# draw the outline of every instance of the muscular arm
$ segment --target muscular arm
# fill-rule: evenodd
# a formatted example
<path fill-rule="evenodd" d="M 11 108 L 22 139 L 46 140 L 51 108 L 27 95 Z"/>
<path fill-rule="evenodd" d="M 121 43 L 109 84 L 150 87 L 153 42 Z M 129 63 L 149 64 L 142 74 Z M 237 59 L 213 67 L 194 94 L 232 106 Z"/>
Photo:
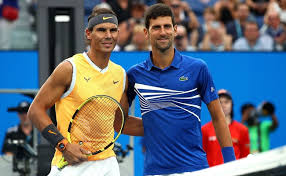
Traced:
<path fill-rule="evenodd" d="M 218 140 L 221 147 L 221 148 L 226 147 L 230 147 L 234 146 L 232 144 L 231 137 L 228 126 L 227 125 L 224 114 L 221 107 L 220 103 L 218 99 L 211 101 L 207 106 L 212 118 L 212 122 L 215 129 L 216 135 Z"/>
<path fill-rule="evenodd" d="M 70 63 L 68 62 L 63 62 L 57 67 L 41 88 L 38 93 L 30 107 L 29 111 L 28 112 L 28 116 L 32 121 L 35 126 L 41 131 L 46 127 L 52 123 L 51 119 L 46 112 L 46 111 L 54 105 L 56 101 L 58 101 L 67 88 L 68 88 L 71 81 L 72 73 L 72 67 Z"/>
<path fill-rule="evenodd" d="M 129 105 L 127 97 L 128 84 L 128 80 L 126 77 L 126 86 L 120 102 L 124 111 L 124 113 L 126 116 L 126 120 L 123 132 L 123 134 L 135 136 L 143 136 L 144 134 L 143 124 L 142 119 L 137 117 L 131 116 L 128 115 Z M 119 131 L 120 125 L 119 125 L 121 121 L 119 123 L 116 119 L 115 126 L 115 130 L 118 131 Z"/>
<path fill-rule="evenodd" d="M 67 90 L 70 85 L 72 77 L 72 67 L 71 63 L 67 62 L 62 62 L 54 71 L 41 88 L 38 93 L 30 107 L 28 112 L 28 116 L 36 127 L 42 132 L 44 129 L 52 123 L 51 119 L 47 113 L 47 110 L 53 106 L 61 97 L 66 90 Z M 87 160 L 87 156 L 83 154 L 88 154 L 89 152 L 82 149 L 80 145 L 74 144 L 67 144 L 66 149 L 63 153 L 66 160 L 70 164 L 75 164 Z"/>

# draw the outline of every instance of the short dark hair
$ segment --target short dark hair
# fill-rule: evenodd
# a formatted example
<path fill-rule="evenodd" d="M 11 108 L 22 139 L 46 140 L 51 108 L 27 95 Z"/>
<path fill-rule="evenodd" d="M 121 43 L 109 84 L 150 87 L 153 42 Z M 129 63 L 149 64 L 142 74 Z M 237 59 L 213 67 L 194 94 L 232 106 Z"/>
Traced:
<path fill-rule="evenodd" d="M 243 114 L 247 109 L 251 108 L 255 108 L 255 106 L 251 103 L 246 103 L 242 105 L 241 108 L 241 114 Z"/>
<path fill-rule="evenodd" d="M 173 13 L 171 9 L 168 5 L 162 3 L 158 3 L 153 5 L 148 8 L 144 16 L 145 22 L 145 27 L 148 29 L 150 25 L 150 20 L 152 19 L 156 19 L 157 17 L 161 17 L 170 16 L 172 19 L 172 23 L 174 27 L 175 23 L 175 22 Z"/>

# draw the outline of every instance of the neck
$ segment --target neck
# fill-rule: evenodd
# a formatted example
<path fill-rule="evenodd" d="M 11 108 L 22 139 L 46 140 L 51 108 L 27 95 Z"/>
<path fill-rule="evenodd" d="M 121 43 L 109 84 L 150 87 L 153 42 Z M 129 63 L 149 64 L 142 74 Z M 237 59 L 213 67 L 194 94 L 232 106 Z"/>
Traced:
<path fill-rule="evenodd" d="M 152 50 L 152 60 L 154 65 L 159 68 L 163 69 L 171 65 L 172 62 L 174 57 L 174 49 L 175 48 L 171 47 L 167 50 L 162 52 L 159 50 Z"/>
<path fill-rule="evenodd" d="M 253 47 L 256 43 L 256 39 L 255 41 L 253 40 L 248 40 L 249 46 Z"/>
<path fill-rule="evenodd" d="M 107 67 L 111 53 L 96 52 L 96 51 L 89 50 L 87 53 L 88 56 L 93 63 L 100 68 L 103 69 Z"/>

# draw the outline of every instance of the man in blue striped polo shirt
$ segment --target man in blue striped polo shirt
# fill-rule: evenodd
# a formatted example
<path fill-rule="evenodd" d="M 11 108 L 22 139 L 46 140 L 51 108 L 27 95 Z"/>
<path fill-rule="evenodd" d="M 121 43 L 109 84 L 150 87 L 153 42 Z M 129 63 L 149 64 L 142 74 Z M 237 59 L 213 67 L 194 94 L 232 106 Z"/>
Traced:
<path fill-rule="evenodd" d="M 128 72 L 129 85 L 128 94 L 130 105 L 137 93 L 139 97 L 144 128 L 144 140 L 146 147 L 146 155 L 144 166 L 144 175 L 188 175 L 188 173 L 208 167 L 206 155 L 202 147 L 201 120 L 201 100 L 207 105 L 211 114 L 217 137 L 220 143 L 225 162 L 235 160 L 230 134 L 225 119 L 224 114 L 220 105 L 213 81 L 205 63 L 201 60 L 181 55 L 173 46 L 174 39 L 177 27 L 174 23 L 174 18 L 172 12 L 168 6 L 163 4 L 155 4 L 148 9 L 145 15 L 145 35 L 149 38 L 152 48 L 149 59 L 131 68 Z"/>

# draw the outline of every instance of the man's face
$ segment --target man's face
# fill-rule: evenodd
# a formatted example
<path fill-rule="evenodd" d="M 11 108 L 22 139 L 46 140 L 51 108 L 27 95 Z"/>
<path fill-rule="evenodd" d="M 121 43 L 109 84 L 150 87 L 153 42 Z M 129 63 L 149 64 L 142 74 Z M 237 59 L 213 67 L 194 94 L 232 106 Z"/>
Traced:
<path fill-rule="evenodd" d="M 179 0 L 173 0 L 170 6 L 175 16 L 179 16 L 182 10 L 181 5 Z"/>
<path fill-rule="evenodd" d="M 150 19 L 150 24 L 149 29 L 145 29 L 145 36 L 146 34 L 149 39 L 152 47 L 152 49 L 157 49 L 162 52 L 164 52 L 169 49 L 170 49 L 173 44 L 177 26 L 173 26 L 171 17 L 170 16 L 166 16 L 164 17 L 159 17 L 155 19 Z"/>
<path fill-rule="evenodd" d="M 116 44 L 118 39 L 118 35 L 119 31 L 117 25 L 112 23 L 102 23 L 95 26 L 94 26 L 92 31 L 86 30 L 86 35 L 88 40 L 89 38 L 90 42 L 90 46 L 91 50 L 93 50 L 101 52 L 105 52 L 107 53 L 112 52 Z"/>
<path fill-rule="evenodd" d="M 256 24 L 252 23 L 248 23 L 247 25 L 246 23 L 245 30 L 245 36 L 248 41 L 254 42 L 258 39 L 259 35 L 258 26 Z"/>
<path fill-rule="evenodd" d="M 225 115 L 226 116 L 227 116 L 231 115 L 232 107 L 232 100 L 230 100 L 230 99 L 223 96 L 219 98 L 223 111 Z"/>
<path fill-rule="evenodd" d="M 177 28 L 177 34 L 175 38 L 175 43 L 176 49 L 178 49 L 180 51 L 185 51 L 187 49 L 188 41 L 186 30 L 183 28 L 185 27 L 179 26 Z"/>
<path fill-rule="evenodd" d="M 246 20 L 248 18 L 249 14 L 249 9 L 247 5 L 245 4 L 243 4 L 239 6 L 238 9 L 237 14 L 239 19 L 242 20 Z"/>

